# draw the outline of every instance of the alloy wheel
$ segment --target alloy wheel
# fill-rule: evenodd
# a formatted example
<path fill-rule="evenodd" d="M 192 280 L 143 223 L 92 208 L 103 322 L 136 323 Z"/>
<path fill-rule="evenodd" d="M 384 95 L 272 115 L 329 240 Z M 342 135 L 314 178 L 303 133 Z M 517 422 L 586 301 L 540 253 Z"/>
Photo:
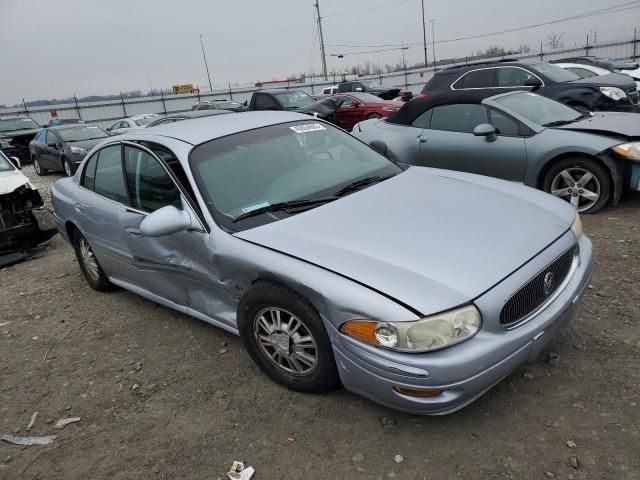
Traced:
<path fill-rule="evenodd" d="M 69 161 L 65 160 L 63 160 L 63 166 L 65 174 L 68 177 L 72 176 L 71 167 Z"/>
<path fill-rule="evenodd" d="M 554 177 L 551 186 L 550 193 L 571 203 L 578 212 L 582 212 L 591 209 L 598 201 L 601 194 L 601 186 L 595 174 L 585 168 L 579 167 L 572 167 L 561 171 Z"/>
<path fill-rule="evenodd" d="M 99 278 L 99 269 L 97 261 L 93 252 L 87 241 L 81 237 L 79 246 L 80 252 L 80 256 L 82 260 L 83 264 L 88 275 L 96 282 Z"/>
<path fill-rule="evenodd" d="M 259 311 L 255 318 L 253 324 L 254 336 L 261 351 L 271 363 L 284 372 L 290 375 L 299 376 L 308 375 L 316 368 L 318 361 L 318 350 L 316 342 L 308 328 L 303 321 L 288 311 L 275 307 L 268 307 Z"/>
<path fill-rule="evenodd" d="M 35 172 L 39 175 L 42 175 L 42 173 L 40 165 L 37 159 L 33 159 L 33 164 Z"/>

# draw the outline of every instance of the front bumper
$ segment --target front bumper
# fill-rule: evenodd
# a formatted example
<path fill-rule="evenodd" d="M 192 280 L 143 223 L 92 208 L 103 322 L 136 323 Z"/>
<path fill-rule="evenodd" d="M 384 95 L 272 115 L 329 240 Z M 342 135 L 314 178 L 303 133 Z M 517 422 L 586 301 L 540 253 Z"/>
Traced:
<path fill-rule="evenodd" d="M 441 415 L 451 413 L 468 405 L 525 362 L 533 360 L 562 327 L 571 321 L 579 301 L 592 273 L 592 244 L 584 235 L 580 242 L 579 264 L 562 292 L 550 303 L 527 322 L 511 330 L 502 329 L 497 321 L 501 307 L 511 294 L 553 260 L 560 250 L 565 251 L 575 240 L 570 231 L 548 249 L 501 283 L 474 301 L 483 315 L 483 327 L 473 338 L 454 346 L 430 353 L 410 354 L 384 350 L 364 344 L 343 335 L 334 327 L 328 326 L 341 379 L 345 388 L 391 408 L 415 414 Z M 433 397 L 413 397 L 395 392 L 392 387 L 402 387 L 414 390 L 442 390 L 443 394 Z"/>

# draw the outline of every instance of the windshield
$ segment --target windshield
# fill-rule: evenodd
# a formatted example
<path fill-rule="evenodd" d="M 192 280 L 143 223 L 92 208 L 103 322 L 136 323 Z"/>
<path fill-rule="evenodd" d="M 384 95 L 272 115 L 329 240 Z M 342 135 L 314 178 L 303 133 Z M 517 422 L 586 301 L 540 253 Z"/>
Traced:
<path fill-rule="evenodd" d="M 376 103 L 385 102 L 381 98 L 375 95 L 369 93 L 365 93 L 357 92 L 350 95 L 365 103 Z"/>
<path fill-rule="evenodd" d="M 538 125 L 543 126 L 557 122 L 569 122 L 574 121 L 582 117 L 581 113 L 561 103 L 536 94 L 523 92 L 495 99 L 496 102 L 501 104 Z"/>
<path fill-rule="evenodd" d="M 554 82 L 568 82 L 578 80 L 581 78 L 577 75 L 556 65 L 545 63 L 538 63 L 540 64 L 531 65 L 530 67 L 533 71 L 543 75 L 549 79 Z"/>
<path fill-rule="evenodd" d="M 134 119 L 134 121 L 137 125 L 141 126 L 145 126 L 156 120 L 159 116 L 160 115 L 150 115 L 142 118 Z"/>
<path fill-rule="evenodd" d="M 15 119 L 0 119 L 0 132 L 14 131 L 21 130 L 37 129 L 41 127 L 37 123 L 29 118 L 19 118 Z"/>
<path fill-rule="evenodd" d="M 233 231 L 241 230 L 276 221 L 289 216 L 287 212 L 268 212 L 233 223 L 234 219 L 247 212 L 278 203 L 330 197 L 334 195 L 343 187 L 356 180 L 376 175 L 383 178 L 400 173 L 401 169 L 377 152 L 339 129 L 310 119 L 302 121 L 270 126 L 240 133 L 214 140 L 196 147 L 190 155 L 191 166 L 198 185 L 214 217 L 219 224 Z"/>
<path fill-rule="evenodd" d="M 387 87 L 382 86 L 379 82 L 372 80 L 361 80 L 360 83 L 362 83 L 365 87 L 370 88 L 379 89 L 383 89 Z"/>
<path fill-rule="evenodd" d="M 96 126 L 87 126 L 78 128 L 62 129 L 57 130 L 57 133 L 61 136 L 64 141 L 68 142 L 72 142 L 88 140 L 108 137 L 109 135 L 103 130 Z"/>
<path fill-rule="evenodd" d="M 285 110 L 290 110 L 299 108 L 303 108 L 315 103 L 316 100 L 312 97 L 304 92 L 299 90 L 289 91 L 280 93 L 276 93 L 275 95 L 283 106 Z"/>
<path fill-rule="evenodd" d="M 0 172 L 2 172 L 13 171 L 14 169 L 13 165 L 10 162 L 1 150 L 0 153 Z"/>

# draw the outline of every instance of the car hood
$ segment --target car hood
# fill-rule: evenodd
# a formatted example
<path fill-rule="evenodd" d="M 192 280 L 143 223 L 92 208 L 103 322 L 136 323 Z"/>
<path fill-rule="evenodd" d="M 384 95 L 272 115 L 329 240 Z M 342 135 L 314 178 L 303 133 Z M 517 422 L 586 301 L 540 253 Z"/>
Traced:
<path fill-rule="evenodd" d="M 534 257 L 568 230 L 575 216 L 575 211 L 568 203 L 520 184 L 465 173 L 419 167 L 412 167 L 397 176 L 328 204 L 273 223 L 236 233 L 237 237 L 298 258 L 352 279 L 399 301 L 426 315 L 464 304 L 486 291 Z"/>
<path fill-rule="evenodd" d="M 609 74 L 581 79 L 569 82 L 567 83 L 576 84 L 586 84 L 596 86 L 615 86 L 621 88 L 626 91 L 627 88 L 635 87 L 635 81 L 627 75 L 615 73 L 611 73 Z"/>
<path fill-rule="evenodd" d="M 17 170 L 13 170 L 6 172 L 0 172 L 0 194 L 6 194 L 12 192 L 23 185 L 27 185 L 31 188 L 33 188 L 29 181 L 27 177 Z"/>
<path fill-rule="evenodd" d="M 22 130 L 8 131 L 4 131 L 0 132 L 0 137 L 10 137 L 14 138 L 19 137 L 31 137 L 36 136 L 34 135 L 42 129 L 40 128 L 35 128 L 37 129 Z"/>
<path fill-rule="evenodd" d="M 108 138 L 109 137 L 103 137 L 97 139 L 87 140 L 72 142 L 66 141 L 68 142 L 64 142 L 69 146 L 73 145 L 84 149 L 88 151 L 92 149 L 92 148 Z"/>
<path fill-rule="evenodd" d="M 572 123 L 554 128 L 566 130 L 581 131 L 592 133 L 606 134 L 631 138 L 640 138 L 640 115 L 635 113 L 599 112 L 595 112 L 591 117 Z"/>

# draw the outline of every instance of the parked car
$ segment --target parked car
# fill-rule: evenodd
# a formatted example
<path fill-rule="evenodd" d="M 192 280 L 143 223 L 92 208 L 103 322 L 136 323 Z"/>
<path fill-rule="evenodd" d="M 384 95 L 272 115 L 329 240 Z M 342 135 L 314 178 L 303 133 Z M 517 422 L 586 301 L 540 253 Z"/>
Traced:
<path fill-rule="evenodd" d="M 425 85 L 420 96 L 425 96 L 448 91 L 464 92 L 482 90 L 492 91 L 496 93 L 513 90 L 528 90 L 561 102 L 583 111 L 615 111 L 638 112 L 638 93 L 635 83 L 629 78 L 619 75 L 609 75 L 590 78 L 582 78 L 556 65 L 546 63 L 528 64 L 512 61 L 499 61 L 455 66 L 446 68 L 435 73 L 431 80 Z"/>
<path fill-rule="evenodd" d="M 7 156 L 15 156 L 25 163 L 29 158 L 29 143 L 41 127 L 32 119 L 28 117 L 22 117 L 8 117 L 0 118 L 0 148 L 4 151 Z"/>
<path fill-rule="evenodd" d="M 568 57 L 568 58 L 552 60 L 550 63 L 570 63 L 594 66 L 605 69 L 611 72 L 614 72 L 623 68 L 639 68 L 637 63 L 619 59 L 603 58 L 592 56 L 578 56 L 576 57 Z"/>
<path fill-rule="evenodd" d="M 116 285 L 239 335 L 254 361 L 272 380 L 298 391 L 321 392 L 342 386 L 395 409 L 422 414 L 445 414 L 464 407 L 541 350 L 572 317 L 592 271 L 592 245 L 582 234 L 579 217 L 571 206 L 550 195 L 509 182 L 463 173 L 414 167 L 403 169 L 349 134 L 324 121 L 291 112 L 255 112 L 238 115 L 216 116 L 169 124 L 108 139 L 91 152 L 75 176 L 57 181 L 51 190 L 58 232 L 74 246 L 79 265 L 90 286 L 101 291 Z"/>
<path fill-rule="evenodd" d="M 580 212 L 597 212 L 610 202 L 617 204 L 625 189 L 640 190 L 640 115 L 628 113 L 582 113 L 556 101 L 532 93 L 509 92 L 489 97 L 481 92 L 448 92 L 408 103 L 394 116 L 384 121 L 376 120 L 360 123 L 353 130 L 355 136 L 377 147 L 399 162 L 475 173 L 520 182 L 534 188 L 539 188 L 569 202 Z"/>
<path fill-rule="evenodd" d="M 587 64 L 571 63 L 554 63 L 555 65 L 564 69 L 576 75 L 581 78 L 588 78 L 605 75 L 608 75 L 612 73 L 611 71 L 600 67 Z"/>
<path fill-rule="evenodd" d="M 634 69 L 622 69 L 618 71 L 622 74 L 629 75 L 634 81 L 636 84 L 640 92 L 640 68 L 636 68 Z"/>
<path fill-rule="evenodd" d="M 67 119 L 57 118 L 53 118 L 49 120 L 48 125 L 49 127 L 62 125 L 75 124 L 82 124 L 86 123 L 84 120 L 80 119 Z"/>
<path fill-rule="evenodd" d="M 30 156 L 35 172 L 39 175 L 45 175 L 50 171 L 62 171 L 69 177 L 74 174 L 78 166 L 89 150 L 109 136 L 108 133 L 96 126 L 88 124 L 73 124 L 42 129 L 29 144 Z"/>
<path fill-rule="evenodd" d="M 247 110 L 247 102 L 243 103 L 222 99 L 217 99 L 215 100 L 198 102 L 192 106 L 192 110 L 196 111 L 201 110 L 226 110 L 236 112 L 241 112 Z"/>
<path fill-rule="evenodd" d="M 337 93 L 338 93 L 338 87 L 337 85 L 333 85 L 333 86 L 323 88 L 322 93 L 322 95 L 331 95 Z"/>
<path fill-rule="evenodd" d="M 249 111 L 260 111 L 264 110 L 273 111 L 288 111 L 302 113 L 309 115 L 316 116 L 336 124 L 336 113 L 344 100 L 342 98 L 334 96 L 317 99 L 300 90 L 292 89 L 267 89 L 257 91 L 253 93 L 248 107 Z"/>
<path fill-rule="evenodd" d="M 336 113 L 337 124 L 347 130 L 351 130 L 356 123 L 368 119 L 388 117 L 392 115 L 400 109 L 403 104 L 397 102 L 384 100 L 374 95 L 367 93 L 356 92 L 347 94 L 336 94 L 344 101 Z"/>
<path fill-rule="evenodd" d="M 228 110 L 199 110 L 195 111 L 185 112 L 173 114 L 161 117 L 147 125 L 146 128 L 154 127 L 160 125 L 162 125 L 195 118 L 199 118 L 209 116 L 234 113 Z"/>
<path fill-rule="evenodd" d="M 378 81 L 372 80 L 359 80 L 353 81 L 343 82 L 338 85 L 338 93 L 358 92 L 369 93 L 386 100 L 392 100 L 400 95 L 401 89 L 397 87 L 393 87 L 391 88 L 382 86 Z"/>
<path fill-rule="evenodd" d="M 21 164 L 17 157 L 9 158 L 0 149 L 0 268 L 23 260 L 36 251 L 40 245 L 55 235 L 57 231 L 51 212 L 43 206 L 43 201 L 38 191 L 31 183 L 26 176 L 19 171 Z"/>
<path fill-rule="evenodd" d="M 150 123 L 162 116 L 159 114 L 145 114 L 141 115 L 137 115 L 122 119 L 117 121 L 105 130 L 113 135 L 123 134 L 129 131 L 144 128 Z"/>

